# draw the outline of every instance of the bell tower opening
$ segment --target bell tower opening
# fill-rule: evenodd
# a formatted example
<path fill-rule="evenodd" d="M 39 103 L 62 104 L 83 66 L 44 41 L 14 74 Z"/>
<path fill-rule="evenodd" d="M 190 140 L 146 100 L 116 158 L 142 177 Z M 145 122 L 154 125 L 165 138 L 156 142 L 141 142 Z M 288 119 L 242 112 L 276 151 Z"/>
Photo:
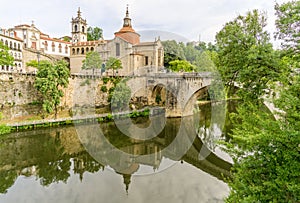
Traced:
<path fill-rule="evenodd" d="M 75 44 L 73 43 L 83 42 L 87 41 L 87 31 L 86 26 L 87 28 L 87 23 L 85 19 L 82 18 L 80 8 L 79 6 L 77 13 L 77 17 L 76 18 L 72 18 L 71 24 L 72 26 L 72 33 L 71 31 L 72 37 L 72 43 Z"/>

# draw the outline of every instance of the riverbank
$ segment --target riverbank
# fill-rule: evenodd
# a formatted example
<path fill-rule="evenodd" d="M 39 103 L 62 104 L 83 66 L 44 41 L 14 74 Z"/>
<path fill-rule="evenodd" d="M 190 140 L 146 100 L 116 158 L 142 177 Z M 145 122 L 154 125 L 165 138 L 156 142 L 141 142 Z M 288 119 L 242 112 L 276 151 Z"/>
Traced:
<path fill-rule="evenodd" d="M 59 126 L 76 124 L 80 124 L 98 122 L 105 122 L 113 120 L 116 117 L 120 118 L 125 117 L 123 118 L 130 117 L 128 118 L 144 117 L 148 117 L 149 115 L 154 113 L 154 111 L 149 109 L 150 108 L 143 108 L 145 109 L 131 111 L 121 112 L 117 114 L 106 113 L 98 114 L 83 116 L 78 115 L 71 117 L 71 116 L 59 118 L 57 119 L 49 119 L 31 120 L 18 122 L 14 122 L 10 121 L 9 123 L 4 123 L 7 127 L 11 129 L 10 132 L 18 131 L 23 130 L 29 130 L 38 128 L 42 128 Z"/>

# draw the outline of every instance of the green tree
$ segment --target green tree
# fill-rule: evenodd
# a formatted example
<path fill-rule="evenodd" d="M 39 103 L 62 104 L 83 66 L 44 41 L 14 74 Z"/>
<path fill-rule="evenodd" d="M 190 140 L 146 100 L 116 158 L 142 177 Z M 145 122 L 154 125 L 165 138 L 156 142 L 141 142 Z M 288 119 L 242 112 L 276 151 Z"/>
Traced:
<path fill-rule="evenodd" d="M 184 53 L 186 60 L 190 62 L 190 63 L 194 63 L 195 59 L 196 61 L 197 56 L 199 56 L 202 52 L 196 49 L 191 43 L 187 43 L 187 45 L 183 47 Z"/>
<path fill-rule="evenodd" d="M 102 65 L 102 63 L 103 63 L 99 53 L 97 52 L 91 51 L 86 54 L 86 59 L 83 60 L 83 64 L 82 69 L 84 69 L 88 70 L 92 69 L 93 73 L 93 77 L 94 75 L 95 68 L 96 69 L 101 69 Z"/>
<path fill-rule="evenodd" d="M 199 72 L 204 71 L 213 72 L 217 70 L 217 69 L 214 62 L 214 58 L 218 57 L 217 56 L 217 53 L 213 51 L 211 51 L 205 50 L 207 51 L 203 51 L 198 55 L 197 56 L 193 64 L 196 66 L 196 71 Z"/>
<path fill-rule="evenodd" d="M 192 72 L 196 70 L 196 67 L 187 61 L 183 60 L 175 60 L 168 63 L 170 64 L 169 69 L 175 72 Z"/>
<path fill-rule="evenodd" d="M 294 0 L 281 4 L 276 3 L 275 8 L 277 18 L 275 23 L 276 25 L 277 31 L 275 34 L 276 38 L 282 40 L 282 46 L 285 51 L 285 54 L 290 56 L 292 58 L 296 58 L 294 59 L 299 60 L 299 56 L 300 48 L 299 44 L 300 34 L 300 29 L 299 31 L 300 23 L 300 1 L 298 0 Z M 300 67 L 298 63 L 296 64 L 298 68 Z"/>
<path fill-rule="evenodd" d="M 266 17 L 264 13 L 260 13 L 257 9 L 247 13 L 246 16 L 239 16 L 232 21 L 227 23 L 220 32 L 217 32 L 216 39 L 218 50 L 218 56 L 216 62 L 219 71 L 224 81 L 227 91 L 227 95 L 230 96 L 234 93 L 235 86 L 238 86 L 242 92 L 250 97 L 257 98 L 264 94 L 269 82 L 279 77 L 279 72 L 281 72 L 278 65 L 278 58 L 270 42 L 269 34 L 264 30 L 266 25 Z"/>
<path fill-rule="evenodd" d="M 64 94 L 62 89 L 67 87 L 69 82 L 69 77 L 70 73 L 68 67 L 68 63 L 63 60 L 57 61 L 53 63 L 49 61 L 41 60 L 36 67 L 36 61 L 30 61 L 26 66 L 32 66 L 37 68 L 38 70 L 35 81 L 34 85 L 37 90 L 41 93 L 42 97 L 42 103 L 44 111 L 51 114 L 54 110 L 55 116 L 55 120 L 57 117 L 58 107 Z"/>
<path fill-rule="evenodd" d="M 90 26 L 89 28 L 88 26 L 87 33 L 87 40 L 90 41 L 94 41 L 98 40 L 103 37 L 103 31 L 102 29 L 98 27 L 94 27 L 94 28 Z"/>
<path fill-rule="evenodd" d="M 164 48 L 164 66 L 168 68 L 169 67 L 169 63 L 170 61 L 179 60 L 185 60 L 184 50 L 183 50 L 182 46 L 181 46 L 174 40 L 166 40 L 168 41 L 163 41 L 162 44 Z"/>
<path fill-rule="evenodd" d="M 116 110 L 120 111 L 125 110 L 129 103 L 131 96 L 131 91 L 129 87 L 127 86 L 125 82 L 119 82 L 114 89 L 115 90 L 110 93 L 111 95 L 111 107 Z"/>
<path fill-rule="evenodd" d="M 108 61 L 106 63 L 106 68 L 108 69 L 112 69 L 113 71 L 113 76 L 115 76 L 115 71 L 119 70 L 117 69 L 122 69 L 122 64 L 121 60 L 113 57 L 109 57 Z"/>
<path fill-rule="evenodd" d="M 233 177 L 229 184 L 231 191 L 229 196 L 226 202 L 289 202 L 294 203 L 299 202 L 300 196 L 300 137 L 300 98 L 299 94 L 300 82 L 300 77 L 298 76 L 293 78 L 289 85 L 283 87 L 279 99 L 274 100 L 275 105 L 284 112 L 280 114 L 279 120 L 275 120 L 267 110 L 261 105 L 248 101 L 238 108 L 238 113 L 233 116 L 234 120 L 234 128 L 231 140 L 227 147 L 229 153 L 234 160 L 233 173 Z"/>
<path fill-rule="evenodd" d="M 227 27 L 220 32 L 218 38 L 220 53 L 218 60 L 223 60 L 218 64 L 223 64 L 226 69 L 237 64 L 244 70 L 233 69 L 239 72 L 230 72 L 229 69 L 223 72 L 224 79 L 228 73 L 227 81 L 231 80 L 235 77 L 233 81 L 240 84 L 240 93 L 241 102 L 237 109 L 237 112 L 231 115 L 233 122 L 233 128 L 229 142 L 225 143 L 226 149 L 234 160 L 234 164 L 232 170 L 232 178 L 228 180 L 231 191 L 225 202 L 298 202 L 300 198 L 300 152 L 300 113 L 299 109 L 300 101 L 299 91 L 300 85 L 300 81 L 299 76 L 288 74 L 290 66 L 293 61 L 289 58 L 285 57 L 280 60 L 278 53 L 270 50 L 269 45 L 268 38 L 262 29 L 264 24 L 260 15 L 255 11 L 244 17 L 238 17 L 241 22 L 237 23 L 237 19 L 233 22 L 226 24 Z M 275 119 L 271 112 L 263 104 L 266 94 L 265 90 L 270 87 L 270 82 L 276 82 L 280 83 L 280 92 L 276 97 L 276 91 L 269 99 L 281 110 Z M 263 78 L 257 83 L 248 83 L 255 78 Z M 259 62 L 255 63 L 254 58 Z M 245 55 L 245 58 L 239 54 Z"/>
<path fill-rule="evenodd" d="M 4 65 L 13 66 L 13 62 L 14 60 L 13 56 L 9 53 L 9 48 L 0 41 L 0 65 Z"/>

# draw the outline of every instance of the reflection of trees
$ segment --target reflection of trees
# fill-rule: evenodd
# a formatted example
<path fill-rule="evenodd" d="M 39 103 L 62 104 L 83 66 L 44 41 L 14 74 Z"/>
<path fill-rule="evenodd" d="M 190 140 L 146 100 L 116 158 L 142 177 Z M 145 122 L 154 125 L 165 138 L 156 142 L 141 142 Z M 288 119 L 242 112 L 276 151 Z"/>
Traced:
<path fill-rule="evenodd" d="M 82 178 L 85 172 L 97 172 L 104 167 L 96 161 L 85 151 L 75 154 L 69 154 L 62 145 L 61 140 L 62 136 L 64 136 L 63 140 L 67 139 L 68 133 L 64 135 L 60 133 L 60 130 L 38 130 L 38 132 L 33 132 L 31 136 L 27 136 L 28 132 L 24 132 L 22 137 L 22 133 L 18 134 L 19 138 L 10 139 L 10 138 L 1 140 L 0 157 L 0 193 L 6 193 L 7 189 L 12 186 L 19 175 L 23 175 L 30 176 L 35 175 L 39 178 L 41 185 L 48 186 L 53 183 L 66 182 L 71 175 L 70 172 L 73 164 L 73 172 Z M 30 171 L 29 168 L 35 168 L 35 171 Z M 11 137 L 15 136 L 13 133 Z"/>
<path fill-rule="evenodd" d="M 6 193 L 8 188 L 10 188 L 14 183 L 18 175 L 17 174 L 15 171 L 7 170 L 9 171 L 1 171 L 0 174 L 0 193 Z"/>
<path fill-rule="evenodd" d="M 123 176 L 126 187 L 128 189 L 131 175 L 136 172 L 141 164 L 151 166 L 155 169 L 160 165 L 163 156 L 176 161 L 181 159 L 184 154 L 185 160 L 193 160 L 189 162 L 197 167 L 207 168 L 207 166 L 211 166 L 215 167 L 215 174 L 219 173 L 218 157 L 213 156 L 212 163 L 204 162 L 199 162 L 198 157 L 202 144 L 198 137 L 198 143 L 194 142 L 195 137 L 195 129 L 193 118 L 186 118 L 182 120 L 177 118 L 168 119 L 165 127 L 157 137 L 145 141 L 133 139 L 121 134 L 113 123 L 101 123 L 99 129 L 99 124 L 75 126 L 77 133 L 85 133 L 87 137 L 81 137 L 79 142 L 77 136 L 73 136 L 75 129 L 70 128 L 39 130 L 15 134 L 10 134 L 11 138 L 0 140 L 0 193 L 5 193 L 7 189 L 13 185 L 18 175 L 22 175 L 31 176 L 36 175 L 42 186 L 50 186 L 52 183 L 65 182 L 74 174 L 78 175 L 80 180 L 82 180 L 85 172 L 94 173 L 104 169 L 104 165 L 109 166 L 121 174 L 128 174 Z M 204 126 L 209 127 L 211 122 L 209 118 L 210 114 L 208 111 L 208 117 L 200 122 L 204 122 Z M 104 136 L 104 140 L 98 140 L 99 136 L 97 132 L 101 127 Z M 93 151 L 85 151 L 80 142 L 88 149 Z M 116 148 L 123 152 L 123 154 L 116 153 Z M 112 146 L 104 144 L 105 140 L 111 144 Z M 193 141 L 195 146 L 190 147 Z M 185 155 L 186 150 L 190 150 Z M 148 126 L 147 122 L 144 126 Z M 30 170 L 34 168 L 34 172 Z"/>
<path fill-rule="evenodd" d="M 61 181 L 66 182 L 70 175 L 68 171 L 70 170 L 71 163 L 68 155 L 63 155 L 62 157 L 58 157 L 58 160 L 48 161 L 47 160 L 40 163 L 39 163 L 38 167 L 39 169 L 38 176 L 42 185 L 47 186 L 51 184 L 52 183 Z"/>

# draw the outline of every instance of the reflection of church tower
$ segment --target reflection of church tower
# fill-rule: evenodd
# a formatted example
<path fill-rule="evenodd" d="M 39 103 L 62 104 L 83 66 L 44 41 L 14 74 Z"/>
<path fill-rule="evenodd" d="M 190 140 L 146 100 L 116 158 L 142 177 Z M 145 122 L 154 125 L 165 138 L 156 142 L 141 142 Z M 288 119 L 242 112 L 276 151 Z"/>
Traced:
<path fill-rule="evenodd" d="M 129 174 L 123 174 L 124 184 L 125 184 L 127 195 L 128 193 L 129 187 L 131 180 L 131 175 Z"/>
<path fill-rule="evenodd" d="M 72 18 L 71 25 L 72 23 L 72 43 L 82 42 L 86 42 L 87 40 L 87 25 L 86 20 L 85 20 L 81 17 L 81 13 L 80 8 L 78 8 L 77 15 L 77 17 L 76 18 Z"/>
<path fill-rule="evenodd" d="M 128 6 L 127 5 L 126 14 L 126 15 L 123 21 L 123 27 L 117 32 L 115 34 L 116 37 L 119 37 L 129 42 L 134 45 L 140 43 L 140 36 L 137 32 L 136 34 L 135 30 L 132 28 L 131 19 L 129 16 Z"/>

